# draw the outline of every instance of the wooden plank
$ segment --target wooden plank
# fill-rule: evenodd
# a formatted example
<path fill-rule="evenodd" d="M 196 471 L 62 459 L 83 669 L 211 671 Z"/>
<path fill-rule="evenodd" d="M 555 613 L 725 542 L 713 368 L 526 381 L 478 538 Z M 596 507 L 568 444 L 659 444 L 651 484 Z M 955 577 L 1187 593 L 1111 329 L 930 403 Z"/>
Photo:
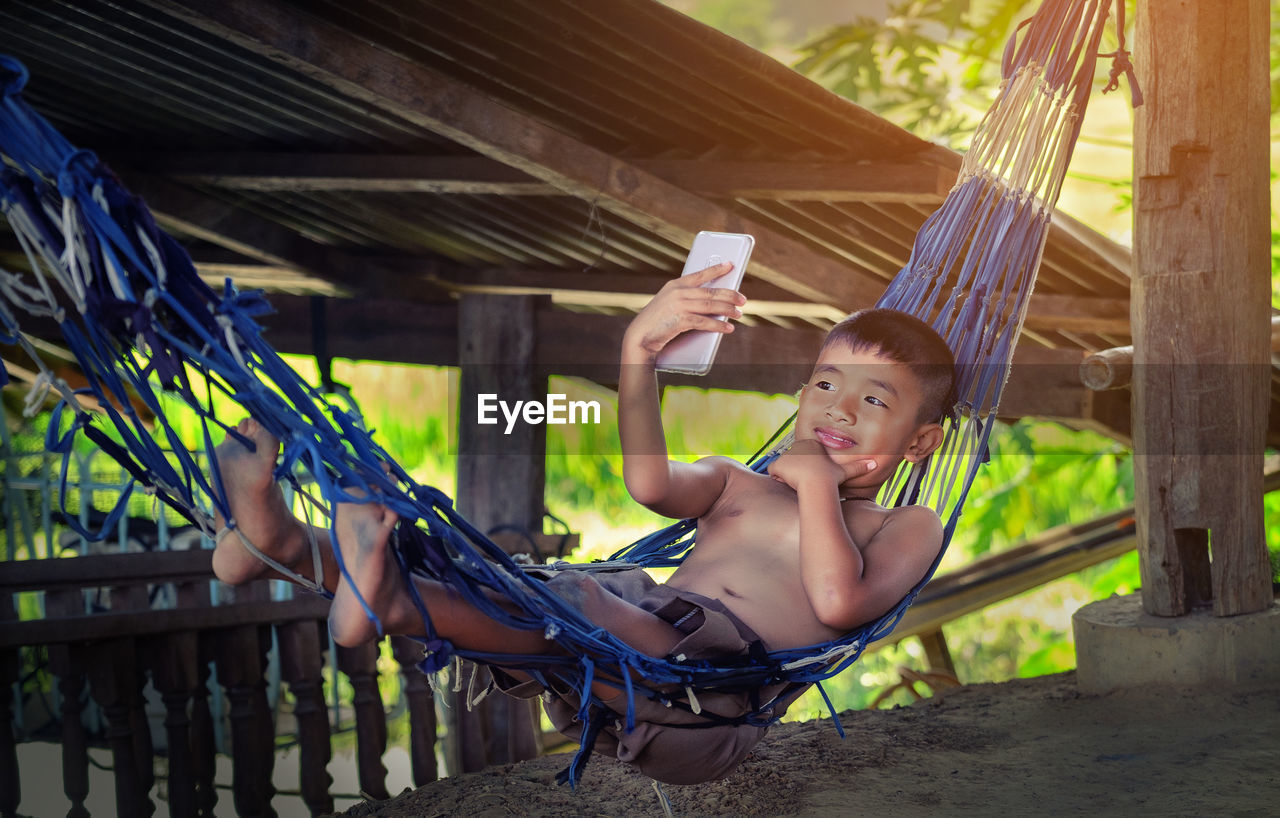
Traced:
<path fill-rule="evenodd" d="M 1103 334 L 1112 333 L 1127 335 L 1130 331 L 1130 305 L 1128 299 L 1043 293 L 1032 293 L 1025 325 L 1033 329 Z"/>
<path fill-rule="evenodd" d="M 635 162 L 637 166 L 683 188 L 711 198 L 752 198 L 825 202 L 912 202 L 939 205 L 956 179 L 956 172 L 930 163 L 890 161 L 826 162 L 779 162 L 699 159 L 695 160 L 647 160 Z"/>
<path fill-rule="evenodd" d="M 1134 320 L 1135 476 L 1144 608 L 1149 614 L 1175 616 L 1187 613 L 1200 582 L 1194 566 L 1210 565 L 1215 615 L 1225 616 L 1264 610 L 1274 604 L 1260 484 L 1267 420 L 1271 366 L 1268 325 L 1270 299 L 1268 5 L 1266 0 L 1189 0 L 1173 15 L 1160 2 L 1139 2 L 1135 63 L 1146 67 L 1142 85 L 1147 102 L 1135 112 L 1135 229 Z"/>
<path fill-rule="evenodd" d="M 433 296 L 431 285 L 380 268 L 376 260 L 354 257 L 337 248 L 321 244 L 283 226 L 256 216 L 240 208 L 161 178 L 123 168 L 116 168 L 132 193 L 144 199 L 161 227 L 202 240 L 269 265 L 298 270 L 309 276 L 330 282 L 343 289 L 370 295 L 396 295 L 424 300 Z"/>
<path fill-rule="evenodd" d="M 346 96 L 398 116 L 538 178 L 571 195 L 578 196 L 681 245 L 688 245 L 698 229 L 753 233 L 757 240 L 752 273 L 809 300 L 828 300 L 845 309 L 873 303 L 883 285 L 802 244 L 669 183 L 631 164 L 577 141 L 538 121 L 483 97 L 455 79 L 375 47 L 329 25 L 280 4 L 267 7 L 248 1 L 176 3 L 169 0 L 148 0 L 154 8 L 237 45 L 270 58 Z"/>
<path fill-rule="evenodd" d="M 450 156 L 260 152 L 122 154 L 117 161 L 182 182 L 245 191 L 323 191 L 544 196 L 560 194 L 557 188 L 515 168 L 484 156 Z M 913 202 L 938 205 L 955 181 L 955 171 L 931 164 L 888 161 L 828 162 L 797 162 L 701 159 L 635 159 L 633 165 L 687 191 L 712 198 L 758 198 L 786 200 L 869 202 Z"/>
<path fill-rule="evenodd" d="M 142 156 L 123 155 L 123 161 L 152 173 L 162 174 L 181 182 L 215 186 L 230 190 L 267 191 L 323 191 L 509 195 L 557 195 L 558 189 L 519 170 L 484 156 L 463 156 L 235 151 L 231 152 L 194 152 L 160 153 Z"/>
<path fill-rule="evenodd" d="M 307 595 L 291 601 L 258 601 L 193 609 L 168 609 L 102 613 L 51 620 L 29 620 L 18 623 L 0 623 L 0 648 L 28 645 L 93 642 L 111 638 L 123 633 L 139 636 L 155 635 L 179 630 L 203 630 L 249 624 L 286 622 L 302 619 L 325 620 L 328 614 L 329 601 L 317 595 Z"/>
<path fill-rule="evenodd" d="M 58 559 L 0 561 L 0 587 L 9 590 L 50 590 L 72 586 L 105 587 L 113 584 L 174 582 L 213 577 L 211 565 L 211 550 L 191 550 L 89 555 Z"/>

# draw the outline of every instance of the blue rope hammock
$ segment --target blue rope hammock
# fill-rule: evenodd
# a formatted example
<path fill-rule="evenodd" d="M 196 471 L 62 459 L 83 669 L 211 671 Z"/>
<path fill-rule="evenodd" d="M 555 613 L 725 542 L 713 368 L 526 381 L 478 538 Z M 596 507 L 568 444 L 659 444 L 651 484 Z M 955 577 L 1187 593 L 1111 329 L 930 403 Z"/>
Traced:
<path fill-rule="evenodd" d="M 436 635 L 429 612 L 407 582 L 426 626 L 424 672 L 437 671 L 455 655 L 501 667 L 516 667 L 583 691 L 581 719 L 588 724 L 591 682 L 600 672 L 624 681 L 628 689 L 627 729 L 634 725 L 634 694 L 667 699 L 671 689 L 691 691 L 671 704 L 697 710 L 695 691 L 754 689 L 786 681 L 795 689 L 830 677 L 854 663 L 868 644 L 889 634 L 929 576 L 886 615 L 833 642 L 755 656 L 749 663 L 679 662 L 641 654 L 582 617 L 456 512 L 446 494 L 414 481 L 365 429 L 358 415 L 299 378 L 263 340 L 255 319 L 271 310 L 259 292 L 240 292 L 228 280 L 220 292 L 200 281 L 188 256 L 92 153 L 74 147 L 20 99 L 28 74 L 16 60 L 0 57 L 5 96 L 0 111 L 0 201 L 34 272 L 34 281 L 0 270 L 0 322 L 4 342 L 21 345 L 35 362 L 40 360 L 15 318 L 18 312 L 54 318 L 90 383 L 75 393 L 43 365 L 29 405 L 38 407 L 50 388 L 62 394 L 49 425 L 46 446 L 64 456 L 61 502 L 65 511 L 67 462 L 77 437 L 82 434 L 121 463 L 139 485 L 212 535 L 212 521 L 200 501 L 211 503 L 234 527 L 216 463 L 207 478 L 165 415 L 158 393 L 174 395 L 200 416 L 206 450 L 214 448 L 214 428 L 239 436 L 212 413 L 215 393 L 233 399 L 284 445 L 276 477 L 292 482 L 298 465 L 313 477 L 327 506 L 374 495 L 402 518 L 392 545 L 402 571 L 445 582 L 491 617 L 513 627 L 543 631 L 563 646 L 565 655 L 509 656 L 458 649 Z M 927 504 L 940 512 L 948 542 L 988 440 L 1058 195 L 1088 96 L 1110 0 L 1048 0 L 1007 49 L 998 99 L 979 127 L 953 190 L 920 230 L 907 266 L 897 275 L 877 305 L 911 312 L 929 321 L 950 344 L 958 362 L 958 404 L 945 424 L 945 442 L 928 465 L 902 469 L 886 486 L 881 500 Z M 686 519 L 624 548 L 610 560 L 647 566 L 676 566 L 695 540 L 694 522 Z M 99 531 L 86 531 L 68 514 L 67 523 L 86 536 L 97 537 L 114 526 L 127 505 L 127 489 Z M 763 472 L 791 434 L 784 428 L 750 466 Z M 156 416 L 154 435 L 131 407 L 134 395 Z M 92 416 L 77 400 L 83 392 L 95 395 L 104 412 Z M 575 781 L 591 745 L 589 735 L 567 777 Z M 491 593 L 515 603 L 515 612 L 492 601 Z M 745 721 L 764 720 L 771 701 Z"/>

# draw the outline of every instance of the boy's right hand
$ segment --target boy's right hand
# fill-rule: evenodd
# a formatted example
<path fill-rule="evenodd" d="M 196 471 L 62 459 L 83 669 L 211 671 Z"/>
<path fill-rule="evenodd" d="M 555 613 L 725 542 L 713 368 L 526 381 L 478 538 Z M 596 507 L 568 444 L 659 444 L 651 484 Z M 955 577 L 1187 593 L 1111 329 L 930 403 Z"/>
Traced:
<path fill-rule="evenodd" d="M 688 330 L 706 330 L 729 333 L 735 328 L 730 321 L 717 320 L 718 317 L 735 318 L 741 317 L 746 298 L 737 291 L 720 288 L 705 288 L 701 286 L 728 273 L 733 267 L 732 262 L 725 262 L 667 282 L 633 320 L 626 331 L 623 342 L 623 361 L 633 363 L 652 363 L 660 351 L 676 336 Z"/>

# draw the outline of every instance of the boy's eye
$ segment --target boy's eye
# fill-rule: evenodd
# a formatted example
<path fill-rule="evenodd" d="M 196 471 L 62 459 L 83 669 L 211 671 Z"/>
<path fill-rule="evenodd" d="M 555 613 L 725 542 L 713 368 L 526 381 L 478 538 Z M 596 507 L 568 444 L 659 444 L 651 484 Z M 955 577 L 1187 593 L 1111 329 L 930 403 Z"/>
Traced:
<path fill-rule="evenodd" d="M 834 388 L 831 382 L 823 380 L 818 380 L 815 385 L 818 389 L 826 391 Z"/>
<path fill-rule="evenodd" d="M 883 407 L 887 407 L 880 399 L 874 396 L 867 396 L 865 399 L 867 402 L 873 405 Z"/>

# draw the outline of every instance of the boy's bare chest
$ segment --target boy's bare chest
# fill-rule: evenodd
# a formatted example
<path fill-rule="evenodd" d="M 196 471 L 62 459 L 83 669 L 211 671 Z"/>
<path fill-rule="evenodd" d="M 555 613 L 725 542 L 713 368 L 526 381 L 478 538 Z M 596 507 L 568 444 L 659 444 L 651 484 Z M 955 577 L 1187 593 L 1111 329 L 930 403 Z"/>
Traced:
<path fill-rule="evenodd" d="M 796 494 L 790 487 L 767 478 L 740 482 L 733 493 L 724 497 L 714 512 L 699 521 L 696 547 L 668 583 L 721 600 L 772 648 L 793 647 L 832 638 L 835 634 L 816 620 L 804 591 L 800 571 L 800 518 Z M 860 529 L 867 525 L 855 508 L 848 508 L 844 516 L 856 541 Z"/>
<path fill-rule="evenodd" d="M 697 551 L 702 559 L 715 561 L 719 570 L 736 574 L 738 569 L 778 582 L 799 581 L 800 540 L 801 524 L 797 495 L 790 487 L 766 477 L 742 482 L 731 495 L 724 498 L 717 509 L 699 522 Z M 877 515 L 865 513 L 855 506 L 844 507 L 844 519 L 855 542 L 867 542 L 881 522 Z"/>
<path fill-rule="evenodd" d="M 702 519 L 699 526 L 699 542 L 704 542 L 704 535 L 711 535 L 717 540 L 724 536 L 735 541 L 743 548 L 757 544 L 771 550 L 786 552 L 798 549 L 801 523 L 798 499 L 795 491 L 788 486 L 766 477 L 749 481 L 724 500 L 714 514 Z M 867 542 L 882 523 L 881 516 L 866 509 L 867 503 L 856 501 L 842 506 L 844 520 L 855 542 Z"/>

